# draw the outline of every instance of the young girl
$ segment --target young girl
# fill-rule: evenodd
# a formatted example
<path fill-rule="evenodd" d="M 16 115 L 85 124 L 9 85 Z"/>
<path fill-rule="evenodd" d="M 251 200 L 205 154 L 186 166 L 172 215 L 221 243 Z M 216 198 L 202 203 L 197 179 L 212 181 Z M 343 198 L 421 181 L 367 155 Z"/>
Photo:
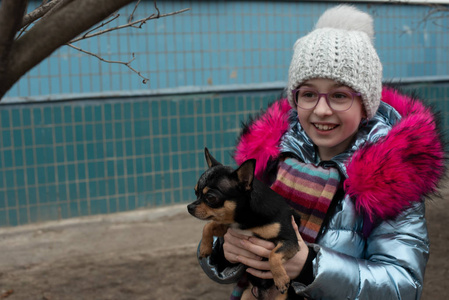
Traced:
<path fill-rule="evenodd" d="M 267 111 L 245 128 L 236 149 L 235 158 L 238 164 L 251 157 L 257 160 L 256 176 L 285 198 L 302 216 L 298 234 L 301 250 L 285 264 L 296 298 L 326 299 L 419 299 L 422 292 L 424 273 L 429 254 L 429 243 L 424 212 L 424 197 L 436 191 L 437 184 L 444 172 L 444 152 L 434 115 L 418 100 L 401 94 L 392 87 L 382 87 L 382 67 L 373 45 L 372 17 L 350 6 L 338 6 L 323 13 L 313 31 L 295 43 L 293 58 L 290 66 L 287 93 L 288 99 L 283 99 L 270 106 Z M 241 235 L 230 228 L 224 238 L 216 239 L 213 255 L 199 261 L 203 269 L 211 278 L 220 283 L 239 282 L 231 297 L 238 299 L 246 272 L 262 278 L 273 278 L 266 258 L 275 245 L 260 239 Z M 245 298 L 257 297 L 258 291 L 253 289 Z M 274 299 L 277 291 L 273 289 L 269 299 Z"/>

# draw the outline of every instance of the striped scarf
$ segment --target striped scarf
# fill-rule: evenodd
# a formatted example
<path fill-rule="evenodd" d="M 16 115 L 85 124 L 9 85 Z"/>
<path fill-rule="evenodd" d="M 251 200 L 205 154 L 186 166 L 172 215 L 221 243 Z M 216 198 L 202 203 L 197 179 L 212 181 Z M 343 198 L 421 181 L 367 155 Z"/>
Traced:
<path fill-rule="evenodd" d="M 277 177 L 271 188 L 286 199 L 290 206 L 296 210 L 301 215 L 301 223 L 299 226 L 299 230 L 304 241 L 311 243 L 315 242 L 315 240 L 320 230 L 328 209 L 340 183 L 340 176 L 338 170 L 334 168 L 330 168 L 316 167 L 311 164 L 306 164 L 292 158 L 288 158 L 280 162 Z"/>
<path fill-rule="evenodd" d="M 279 162 L 279 167 L 276 179 L 271 188 L 286 199 L 289 205 L 297 211 L 301 217 L 301 223 L 299 226 L 299 230 L 304 241 L 311 243 L 315 242 L 315 240 L 320 230 L 328 209 L 340 183 L 340 176 L 338 170 L 334 168 L 330 168 L 316 167 L 311 164 L 306 164 L 292 158 L 288 158 Z M 234 288 L 230 300 L 235 300 L 240 299 L 243 292 L 248 285 L 247 277 L 244 275 Z"/>

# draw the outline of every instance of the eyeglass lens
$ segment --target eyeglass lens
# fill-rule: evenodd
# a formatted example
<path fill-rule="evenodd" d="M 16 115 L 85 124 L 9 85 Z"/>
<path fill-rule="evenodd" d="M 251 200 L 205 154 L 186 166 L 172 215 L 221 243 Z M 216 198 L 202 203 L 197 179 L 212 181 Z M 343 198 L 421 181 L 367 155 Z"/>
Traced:
<path fill-rule="evenodd" d="M 296 91 L 296 103 L 300 108 L 307 109 L 311 109 L 315 107 L 322 96 L 326 96 L 327 103 L 333 110 L 337 111 L 341 111 L 348 110 L 351 106 L 354 98 L 353 94 L 347 91 L 341 90 L 334 90 L 327 93 L 320 93 L 313 89 L 301 88 Z"/>

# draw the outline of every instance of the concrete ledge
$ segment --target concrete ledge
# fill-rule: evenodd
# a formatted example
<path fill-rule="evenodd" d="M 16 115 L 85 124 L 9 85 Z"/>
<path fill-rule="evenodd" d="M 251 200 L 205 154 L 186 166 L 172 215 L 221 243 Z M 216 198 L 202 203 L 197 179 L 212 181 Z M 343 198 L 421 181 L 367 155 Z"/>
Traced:
<path fill-rule="evenodd" d="M 97 215 L 52 221 L 23 225 L 15 227 L 0 227 L 0 235 L 24 233 L 31 231 L 33 231 L 54 228 L 59 228 L 97 223 L 123 223 L 144 222 L 153 221 L 163 217 L 167 217 L 183 213 L 187 213 L 187 204 L 178 204 L 180 205 L 165 206 L 165 207 L 131 211 L 109 214 Z"/>

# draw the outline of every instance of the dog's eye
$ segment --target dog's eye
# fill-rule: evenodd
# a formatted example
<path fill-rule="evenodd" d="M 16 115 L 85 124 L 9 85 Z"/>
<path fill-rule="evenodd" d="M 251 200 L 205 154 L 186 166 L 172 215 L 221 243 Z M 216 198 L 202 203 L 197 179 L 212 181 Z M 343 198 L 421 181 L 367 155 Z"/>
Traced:
<path fill-rule="evenodd" d="M 208 195 L 205 195 L 206 202 L 210 205 L 214 206 L 215 205 L 219 204 L 220 202 L 219 198 L 214 195 L 210 194 L 206 194 Z"/>

